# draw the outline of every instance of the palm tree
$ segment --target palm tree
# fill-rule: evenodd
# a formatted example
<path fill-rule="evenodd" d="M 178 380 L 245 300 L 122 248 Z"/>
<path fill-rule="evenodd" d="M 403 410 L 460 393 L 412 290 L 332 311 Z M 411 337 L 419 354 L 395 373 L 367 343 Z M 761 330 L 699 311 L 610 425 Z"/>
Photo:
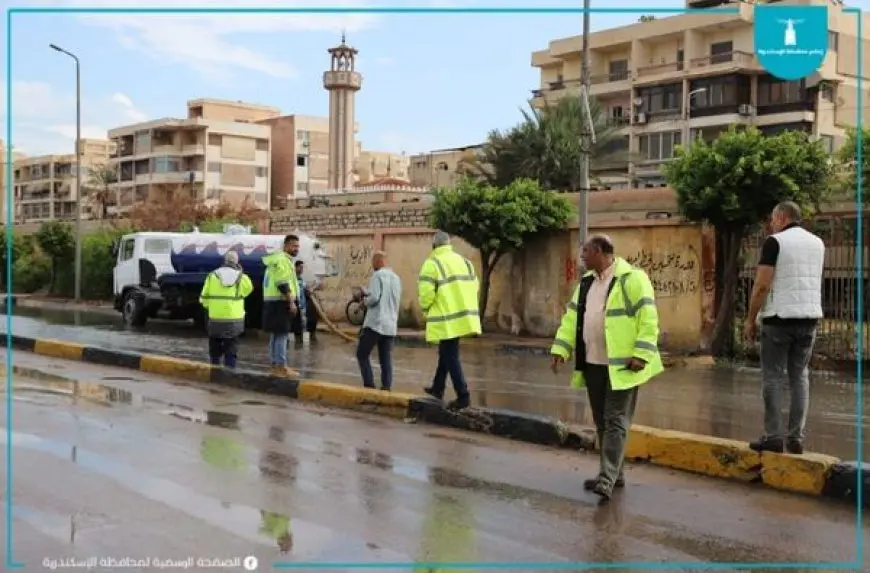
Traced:
<path fill-rule="evenodd" d="M 538 109 L 530 105 L 528 110 L 522 110 L 523 121 L 505 132 L 495 130 L 491 132 L 478 159 L 464 162 L 462 169 L 465 174 L 482 178 L 494 186 L 505 187 L 518 178 L 530 178 L 538 181 L 543 188 L 552 190 L 577 191 L 580 187 L 581 161 L 583 152 L 581 137 L 584 127 L 584 115 L 583 102 L 579 96 L 565 96 L 554 105 Z M 627 135 L 620 133 L 622 126 L 606 117 L 598 101 L 590 99 L 590 111 L 597 141 L 591 147 L 590 172 L 593 179 L 606 175 L 626 175 L 630 155 Z"/>
<path fill-rule="evenodd" d="M 89 197 L 100 205 L 101 220 L 107 218 L 108 205 L 112 197 L 112 192 L 109 186 L 117 181 L 117 174 L 115 169 L 105 164 L 98 164 L 88 168 L 88 179 L 86 192 Z"/>

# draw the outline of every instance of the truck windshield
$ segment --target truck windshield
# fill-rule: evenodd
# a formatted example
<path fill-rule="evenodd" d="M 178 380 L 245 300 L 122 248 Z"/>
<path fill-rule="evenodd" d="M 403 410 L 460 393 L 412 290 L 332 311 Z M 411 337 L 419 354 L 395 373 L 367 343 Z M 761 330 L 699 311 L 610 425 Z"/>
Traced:
<path fill-rule="evenodd" d="M 171 242 L 169 239 L 155 238 L 149 238 L 144 241 L 144 252 L 147 254 L 169 254 L 171 251 Z"/>

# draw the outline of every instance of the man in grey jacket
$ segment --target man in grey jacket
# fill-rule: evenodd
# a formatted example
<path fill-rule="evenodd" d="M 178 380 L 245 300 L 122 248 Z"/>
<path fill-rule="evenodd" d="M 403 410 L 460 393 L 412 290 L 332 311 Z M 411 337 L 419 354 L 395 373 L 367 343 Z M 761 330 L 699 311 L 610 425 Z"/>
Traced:
<path fill-rule="evenodd" d="M 366 309 L 366 314 L 357 348 L 357 358 L 360 368 L 364 386 L 368 388 L 375 388 L 374 379 L 369 355 L 377 345 L 381 372 L 381 390 L 390 391 L 392 384 L 392 349 L 397 330 L 398 314 L 401 297 L 401 281 L 397 274 L 386 266 L 386 253 L 379 251 L 373 254 L 372 263 L 374 271 L 367 290 L 363 292 L 362 302 Z"/>

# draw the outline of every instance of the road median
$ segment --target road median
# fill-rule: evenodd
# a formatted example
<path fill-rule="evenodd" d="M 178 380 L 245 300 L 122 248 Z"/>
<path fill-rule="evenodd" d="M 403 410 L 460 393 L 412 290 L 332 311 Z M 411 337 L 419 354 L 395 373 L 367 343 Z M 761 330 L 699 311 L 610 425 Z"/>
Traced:
<path fill-rule="evenodd" d="M 442 403 L 431 398 L 402 393 L 386 392 L 328 382 L 274 376 L 268 373 L 246 370 L 228 370 L 205 363 L 164 356 L 90 347 L 67 341 L 40 339 L 12 335 L 8 337 L 14 349 L 62 359 L 75 360 L 106 366 L 128 368 L 172 378 L 211 383 L 339 408 L 383 415 L 407 421 L 443 426 L 556 448 L 592 452 L 596 447 L 595 431 L 548 417 L 501 409 L 471 408 L 458 412 L 448 411 Z M 655 465 L 709 476 L 765 485 L 770 488 L 855 503 L 859 487 L 863 488 L 864 505 L 868 506 L 870 471 L 857 462 L 848 462 L 827 455 L 808 453 L 801 456 L 753 452 L 742 442 L 715 437 L 634 425 L 631 430 L 626 455 L 630 461 Z M 14 371 L 22 376 L 29 374 L 16 367 Z"/>

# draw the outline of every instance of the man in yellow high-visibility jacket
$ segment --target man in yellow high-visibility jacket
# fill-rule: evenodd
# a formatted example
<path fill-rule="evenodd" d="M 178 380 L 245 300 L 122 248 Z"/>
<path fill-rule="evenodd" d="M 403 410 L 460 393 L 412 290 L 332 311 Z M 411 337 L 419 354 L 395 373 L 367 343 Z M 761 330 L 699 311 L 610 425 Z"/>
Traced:
<path fill-rule="evenodd" d="M 653 287 L 647 273 L 614 255 L 614 244 L 608 236 L 594 235 L 583 245 L 581 254 L 586 272 L 568 304 L 551 349 L 553 371 L 557 372 L 560 364 L 574 357 L 574 370 L 571 383 L 574 388 L 586 387 L 596 429 L 600 454 L 600 471 L 598 477 L 584 481 L 584 489 L 592 491 L 606 500 L 611 498 L 614 487 L 624 487 L 624 451 L 635 410 L 639 387 L 664 370 L 658 347 L 659 326 Z"/>
<path fill-rule="evenodd" d="M 439 344 L 439 353 L 437 369 L 431 386 L 423 390 L 428 394 L 442 401 L 446 383 L 446 378 L 449 373 L 457 398 L 448 404 L 448 408 L 457 410 L 470 407 L 470 394 L 461 367 L 459 342 L 462 337 L 481 335 L 481 324 L 478 299 L 479 285 L 472 263 L 454 251 L 447 233 L 438 230 L 433 239 L 433 250 L 422 266 L 418 282 L 418 300 L 426 318 L 426 341 Z"/>
<path fill-rule="evenodd" d="M 236 251 L 228 251 L 225 256 L 223 265 L 208 275 L 203 286 L 199 300 L 202 306 L 206 309 L 208 316 L 209 356 L 212 364 L 219 365 L 223 357 L 225 367 L 234 368 L 236 364 L 238 345 L 238 337 L 244 332 L 245 318 L 245 298 L 251 294 L 253 287 L 251 280 L 242 270 Z"/>

